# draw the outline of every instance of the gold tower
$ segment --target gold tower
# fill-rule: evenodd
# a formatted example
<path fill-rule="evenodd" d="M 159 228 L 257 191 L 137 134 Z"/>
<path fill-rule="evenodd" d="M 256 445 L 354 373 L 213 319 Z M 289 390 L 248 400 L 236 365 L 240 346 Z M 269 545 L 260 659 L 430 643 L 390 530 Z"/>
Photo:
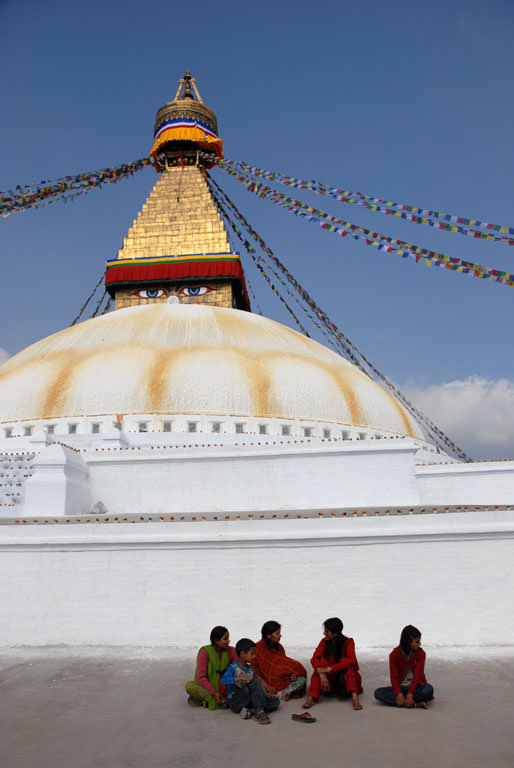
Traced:
<path fill-rule="evenodd" d="M 187 71 L 179 83 L 176 97 L 158 110 L 155 123 L 154 142 L 151 152 L 160 176 L 129 231 L 115 260 L 106 263 L 106 288 L 115 299 L 115 309 L 154 302 L 187 303 L 205 303 L 218 306 L 250 310 L 245 281 L 239 254 L 232 251 L 225 226 L 215 204 L 205 178 L 205 166 L 209 164 L 209 155 L 222 156 L 222 142 L 217 135 L 217 117 L 202 101 L 194 79 Z"/>

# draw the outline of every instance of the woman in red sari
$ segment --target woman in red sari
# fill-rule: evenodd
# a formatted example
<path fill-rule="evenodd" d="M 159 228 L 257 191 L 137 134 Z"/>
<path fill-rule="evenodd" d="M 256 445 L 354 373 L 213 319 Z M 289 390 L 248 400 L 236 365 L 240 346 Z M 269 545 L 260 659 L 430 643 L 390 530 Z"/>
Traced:
<path fill-rule="evenodd" d="M 261 630 L 262 639 L 257 643 L 254 664 L 254 669 L 268 695 L 278 696 L 281 700 L 287 700 L 292 696 L 302 696 L 305 688 L 307 672 L 301 663 L 287 656 L 283 647 L 280 643 L 281 635 L 281 626 L 278 622 L 271 620 L 265 623 Z"/>
<path fill-rule="evenodd" d="M 338 618 L 329 618 L 324 623 L 324 637 L 314 652 L 311 662 L 314 669 L 307 697 L 303 705 L 304 708 L 309 708 L 320 699 L 321 694 L 330 695 L 337 695 L 342 699 L 351 697 L 354 710 L 361 710 L 362 706 L 359 701 L 359 693 L 362 693 L 362 682 L 356 657 L 354 640 L 342 634 L 343 622 Z"/>

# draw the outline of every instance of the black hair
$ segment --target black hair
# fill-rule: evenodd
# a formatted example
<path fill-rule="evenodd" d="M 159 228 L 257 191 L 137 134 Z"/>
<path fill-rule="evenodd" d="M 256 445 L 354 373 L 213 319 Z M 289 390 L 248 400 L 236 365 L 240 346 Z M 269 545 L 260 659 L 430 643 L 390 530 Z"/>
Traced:
<path fill-rule="evenodd" d="M 274 620 L 270 620 L 265 622 L 261 630 L 261 635 L 267 646 L 271 648 L 276 648 L 278 645 L 278 643 L 273 643 L 268 636 L 281 629 L 281 625 Z"/>
<path fill-rule="evenodd" d="M 333 657 L 336 664 L 341 659 L 344 641 L 346 640 L 346 636 L 342 634 L 343 624 L 342 620 L 336 617 L 326 619 L 323 625 L 324 629 L 337 635 L 334 639 L 325 641 L 327 653 Z"/>
<path fill-rule="evenodd" d="M 412 640 L 416 639 L 421 637 L 421 632 L 417 628 L 412 625 L 408 625 L 403 628 L 401 635 L 400 642 L 400 647 L 403 653 L 408 656 L 411 651 L 411 644 Z"/>
<path fill-rule="evenodd" d="M 238 657 L 243 653 L 248 653 L 256 645 L 254 641 L 248 638 L 242 638 L 236 643 L 235 650 Z"/>
<path fill-rule="evenodd" d="M 224 635 L 228 633 L 228 628 L 221 626 L 216 626 L 211 630 L 210 637 L 210 642 L 212 646 L 215 646 L 217 640 L 220 640 Z"/>

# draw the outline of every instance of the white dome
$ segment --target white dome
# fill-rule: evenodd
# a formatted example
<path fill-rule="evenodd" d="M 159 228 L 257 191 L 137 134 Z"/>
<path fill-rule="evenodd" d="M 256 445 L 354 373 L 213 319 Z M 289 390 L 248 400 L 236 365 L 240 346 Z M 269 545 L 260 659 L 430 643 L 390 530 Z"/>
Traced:
<path fill-rule="evenodd" d="M 261 316 L 236 310 L 197 305 L 152 304 L 119 310 L 66 329 L 30 346 L 0 366 L 0 422 L 122 414 L 199 414 L 309 420 L 365 427 L 425 439 L 421 428 L 399 402 L 350 363 L 323 346 L 282 325 Z"/>

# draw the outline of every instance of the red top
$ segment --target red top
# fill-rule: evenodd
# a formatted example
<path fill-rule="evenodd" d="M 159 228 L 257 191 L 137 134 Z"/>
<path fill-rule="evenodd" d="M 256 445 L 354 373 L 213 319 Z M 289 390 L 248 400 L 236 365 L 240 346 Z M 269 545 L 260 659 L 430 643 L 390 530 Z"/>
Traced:
<path fill-rule="evenodd" d="M 410 653 L 409 657 L 405 656 L 399 645 L 390 653 L 389 660 L 391 684 L 395 695 L 401 694 L 401 683 L 405 677 L 409 668 L 413 670 L 413 677 L 408 689 L 408 693 L 413 693 L 418 685 L 427 682 L 424 672 L 424 668 L 426 656 L 425 651 L 421 648 Z"/>
<path fill-rule="evenodd" d="M 285 688 L 289 685 L 291 673 L 307 678 L 307 672 L 301 663 L 287 656 L 282 645 L 278 643 L 278 648 L 270 648 L 263 639 L 257 642 L 255 655 L 255 659 L 253 665 L 256 674 L 261 677 L 270 685 L 279 691 Z"/>
<path fill-rule="evenodd" d="M 325 667 L 330 666 L 333 672 L 345 670 L 352 667 L 358 671 L 359 667 L 356 657 L 355 650 L 355 644 L 352 638 L 347 637 L 343 643 L 341 659 L 337 663 L 332 655 L 326 655 L 326 639 L 322 639 L 314 652 L 311 663 L 315 671 L 320 667 Z"/>

